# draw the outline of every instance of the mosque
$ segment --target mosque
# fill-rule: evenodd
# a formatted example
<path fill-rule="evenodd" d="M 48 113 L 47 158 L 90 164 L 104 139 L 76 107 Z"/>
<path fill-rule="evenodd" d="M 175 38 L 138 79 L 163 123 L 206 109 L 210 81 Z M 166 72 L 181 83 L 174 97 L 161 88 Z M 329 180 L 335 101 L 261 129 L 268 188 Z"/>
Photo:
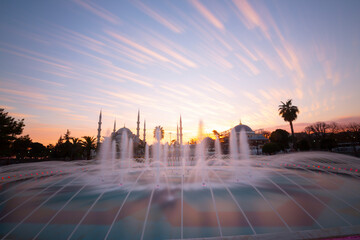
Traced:
<path fill-rule="evenodd" d="M 134 145 L 134 149 L 138 149 L 140 152 L 137 154 L 143 154 L 143 150 L 140 150 L 145 147 L 146 141 L 146 122 L 144 119 L 144 124 L 142 140 L 140 134 L 140 111 L 138 111 L 137 122 L 136 134 L 132 133 L 130 129 L 125 127 L 125 126 L 117 130 L 116 127 L 116 121 L 114 121 L 114 127 L 111 136 L 112 139 L 115 139 L 116 144 L 119 146 L 121 140 L 124 133 L 126 133 L 129 139 L 131 138 Z M 264 136 L 260 131 L 253 131 L 249 126 L 245 125 L 240 122 L 240 124 L 234 127 L 237 135 L 237 139 L 240 139 L 240 133 L 243 129 L 247 136 L 250 149 L 252 155 L 262 154 L 262 148 L 265 143 L 269 142 L 269 139 Z M 225 154 L 229 152 L 229 138 L 232 128 L 219 134 L 223 152 Z M 180 125 L 177 126 L 177 136 L 176 143 L 182 146 L 183 142 L 183 135 L 182 120 L 180 115 Z M 101 137 L 102 113 L 101 110 L 99 116 L 98 128 L 97 143 L 99 147 Z M 212 139 L 208 139 L 210 147 L 214 145 Z M 139 150 L 138 146 L 141 146 Z"/>
<path fill-rule="evenodd" d="M 233 127 L 234 128 L 237 135 L 237 139 L 240 139 L 240 133 L 242 130 L 245 131 L 246 135 L 247 136 L 251 154 L 254 155 L 262 154 L 262 148 L 265 143 L 269 142 L 269 139 L 265 137 L 261 130 L 257 131 L 253 131 L 250 127 L 241 123 L 241 120 L 240 122 L 237 126 Z M 229 139 L 232 128 L 231 129 L 225 131 L 220 133 L 220 136 L 223 140 L 223 148 L 226 150 L 230 149 L 229 148 Z"/>
<path fill-rule="evenodd" d="M 119 144 L 122 138 L 122 136 L 125 132 L 127 134 L 128 138 L 131 138 L 135 147 L 140 145 L 144 146 L 146 143 L 146 122 L 144 119 L 143 137 L 141 140 L 140 133 L 140 112 L 138 109 L 137 123 L 136 134 L 133 134 L 131 130 L 125 127 L 116 130 L 116 119 L 114 122 L 114 126 L 113 131 L 111 135 L 112 139 L 115 139 L 116 143 Z M 180 115 L 180 128 L 178 124 L 177 129 L 177 143 L 181 145 L 183 140 L 182 127 L 182 120 Z M 102 115 L 102 111 L 100 111 L 99 118 L 98 127 L 97 142 L 98 146 L 100 144 L 101 136 Z"/>

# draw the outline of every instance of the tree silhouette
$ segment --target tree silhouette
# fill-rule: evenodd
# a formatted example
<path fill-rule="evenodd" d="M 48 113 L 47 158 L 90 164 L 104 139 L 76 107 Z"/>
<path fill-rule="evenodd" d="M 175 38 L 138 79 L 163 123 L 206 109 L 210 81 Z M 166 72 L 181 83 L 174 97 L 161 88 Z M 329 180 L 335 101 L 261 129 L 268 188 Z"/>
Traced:
<path fill-rule="evenodd" d="M 95 145 L 96 139 L 95 137 L 85 136 L 83 136 L 84 141 L 82 142 L 82 146 L 85 148 L 86 158 L 89 160 L 91 156 L 91 150 L 95 149 L 96 147 Z"/>
<path fill-rule="evenodd" d="M 153 132 L 155 140 L 156 138 L 156 133 L 157 129 L 160 129 L 160 135 L 161 133 L 160 139 L 161 141 L 164 137 L 164 131 L 163 127 L 159 125 L 160 126 L 157 126 L 155 127 Z"/>
<path fill-rule="evenodd" d="M 8 117 L 8 112 L 5 112 L 3 108 L 0 108 L 0 156 L 10 156 L 11 152 L 10 151 L 11 144 L 18 138 L 15 136 L 22 134 L 24 126 L 24 119 L 18 120 L 16 121 L 13 117 L 9 116 Z"/>
<path fill-rule="evenodd" d="M 293 124 L 292 122 L 295 121 L 299 112 L 298 107 L 292 105 L 292 99 L 289 99 L 286 103 L 282 102 L 281 103 L 283 104 L 279 105 L 279 116 L 280 114 L 283 118 L 285 122 L 286 121 L 290 123 L 291 131 L 292 135 L 293 147 L 295 143 Z"/>

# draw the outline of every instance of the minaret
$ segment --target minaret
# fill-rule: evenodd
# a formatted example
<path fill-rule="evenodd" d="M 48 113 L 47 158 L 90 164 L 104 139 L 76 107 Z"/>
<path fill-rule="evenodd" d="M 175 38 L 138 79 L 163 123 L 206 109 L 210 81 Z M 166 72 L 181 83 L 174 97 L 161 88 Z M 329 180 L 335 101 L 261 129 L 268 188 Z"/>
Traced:
<path fill-rule="evenodd" d="M 177 123 L 177 144 L 179 144 L 179 128 Z"/>
<path fill-rule="evenodd" d="M 140 135 L 140 113 L 138 109 L 137 127 L 136 131 L 137 129 L 137 137 L 139 138 L 140 137 L 139 133 Z"/>
<path fill-rule="evenodd" d="M 146 142 L 146 122 L 144 119 L 144 125 L 143 136 L 143 140 L 145 144 Z"/>
<path fill-rule="evenodd" d="M 114 124 L 113 133 L 117 132 L 116 131 L 116 119 L 115 117 Z"/>
<path fill-rule="evenodd" d="M 99 146 L 101 137 L 101 131 L 102 117 L 102 109 L 100 112 L 98 125 L 98 129 L 97 142 L 97 146 Z"/>
<path fill-rule="evenodd" d="M 180 117 L 180 144 L 181 146 L 183 142 L 182 139 L 183 141 L 182 127 L 182 123 L 181 114 Z"/>

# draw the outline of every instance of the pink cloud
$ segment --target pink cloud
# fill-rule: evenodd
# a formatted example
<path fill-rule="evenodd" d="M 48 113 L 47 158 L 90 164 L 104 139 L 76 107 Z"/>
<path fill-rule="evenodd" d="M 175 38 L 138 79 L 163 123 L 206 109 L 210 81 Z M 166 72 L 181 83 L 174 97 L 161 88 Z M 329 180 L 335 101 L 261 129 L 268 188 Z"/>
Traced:
<path fill-rule="evenodd" d="M 149 16 L 172 31 L 176 33 L 180 33 L 183 32 L 183 29 L 177 26 L 173 23 L 170 21 L 166 19 L 156 12 L 141 2 L 139 1 L 135 1 L 137 2 L 134 2 L 137 7 L 144 12 Z"/>
<path fill-rule="evenodd" d="M 193 5 L 203 16 L 204 17 L 212 24 L 216 27 L 222 30 L 224 30 L 225 29 L 223 25 L 208 9 L 197 0 L 193 0 L 189 2 L 193 4 Z"/>
<path fill-rule="evenodd" d="M 114 24 L 118 24 L 121 22 L 119 18 L 118 17 L 107 10 L 89 1 L 75 0 L 74 0 L 75 2 L 76 3 L 94 14 L 103 19 L 109 22 Z"/>
<path fill-rule="evenodd" d="M 118 34 L 110 31 L 105 31 L 107 34 L 137 49 L 144 53 L 145 53 L 159 60 L 166 62 L 170 62 L 169 59 L 139 44 Z"/>

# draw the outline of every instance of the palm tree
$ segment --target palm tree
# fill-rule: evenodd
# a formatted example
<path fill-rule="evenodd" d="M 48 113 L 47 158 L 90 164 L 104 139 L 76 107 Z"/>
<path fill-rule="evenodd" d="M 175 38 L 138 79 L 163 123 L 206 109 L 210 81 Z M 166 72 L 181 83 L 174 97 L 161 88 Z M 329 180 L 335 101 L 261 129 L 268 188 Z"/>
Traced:
<path fill-rule="evenodd" d="M 71 154 L 71 158 L 72 160 L 81 157 L 82 153 L 82 140 L 79 138 L 71 137 L 70 139 L 72 142 Z"/>
<path fill-rule="evenodd" d="M 284 118 L 284 121 L 286 121 L 290 123 L 291 131 L 292 135 L 293 147 L 295 142 L 293 126 L 292 122 L 297 119 L 297 115 L 299 112 L 298 107 L 292 105 L 292 99 L 290 99 L 285 103 L 281 101 L 282 104 L 280 105 L 278 110 L 280 115 Z"/>
<path fill-rule="evenodd" d="M 156 138 L 156 133 L 157 129 L 160 129 L 161 137 L 160 135 L 160 140 L 164 138 L 164 131 L 163 127 L 159 126 L 156 126 L 153 132 L 155 140 Z"/>
<path fill-rule="evenodd" d="M 82 144 L 85 149 L 85 153 L 86 153 L 87 160 L 89 160 L 91 156 L 91 150 L 96 149 L 95 142 L 96 142 L 96 138 L 94 137 L 86 136 L 81 137 L 84 139 L 83 144 Z"/>

